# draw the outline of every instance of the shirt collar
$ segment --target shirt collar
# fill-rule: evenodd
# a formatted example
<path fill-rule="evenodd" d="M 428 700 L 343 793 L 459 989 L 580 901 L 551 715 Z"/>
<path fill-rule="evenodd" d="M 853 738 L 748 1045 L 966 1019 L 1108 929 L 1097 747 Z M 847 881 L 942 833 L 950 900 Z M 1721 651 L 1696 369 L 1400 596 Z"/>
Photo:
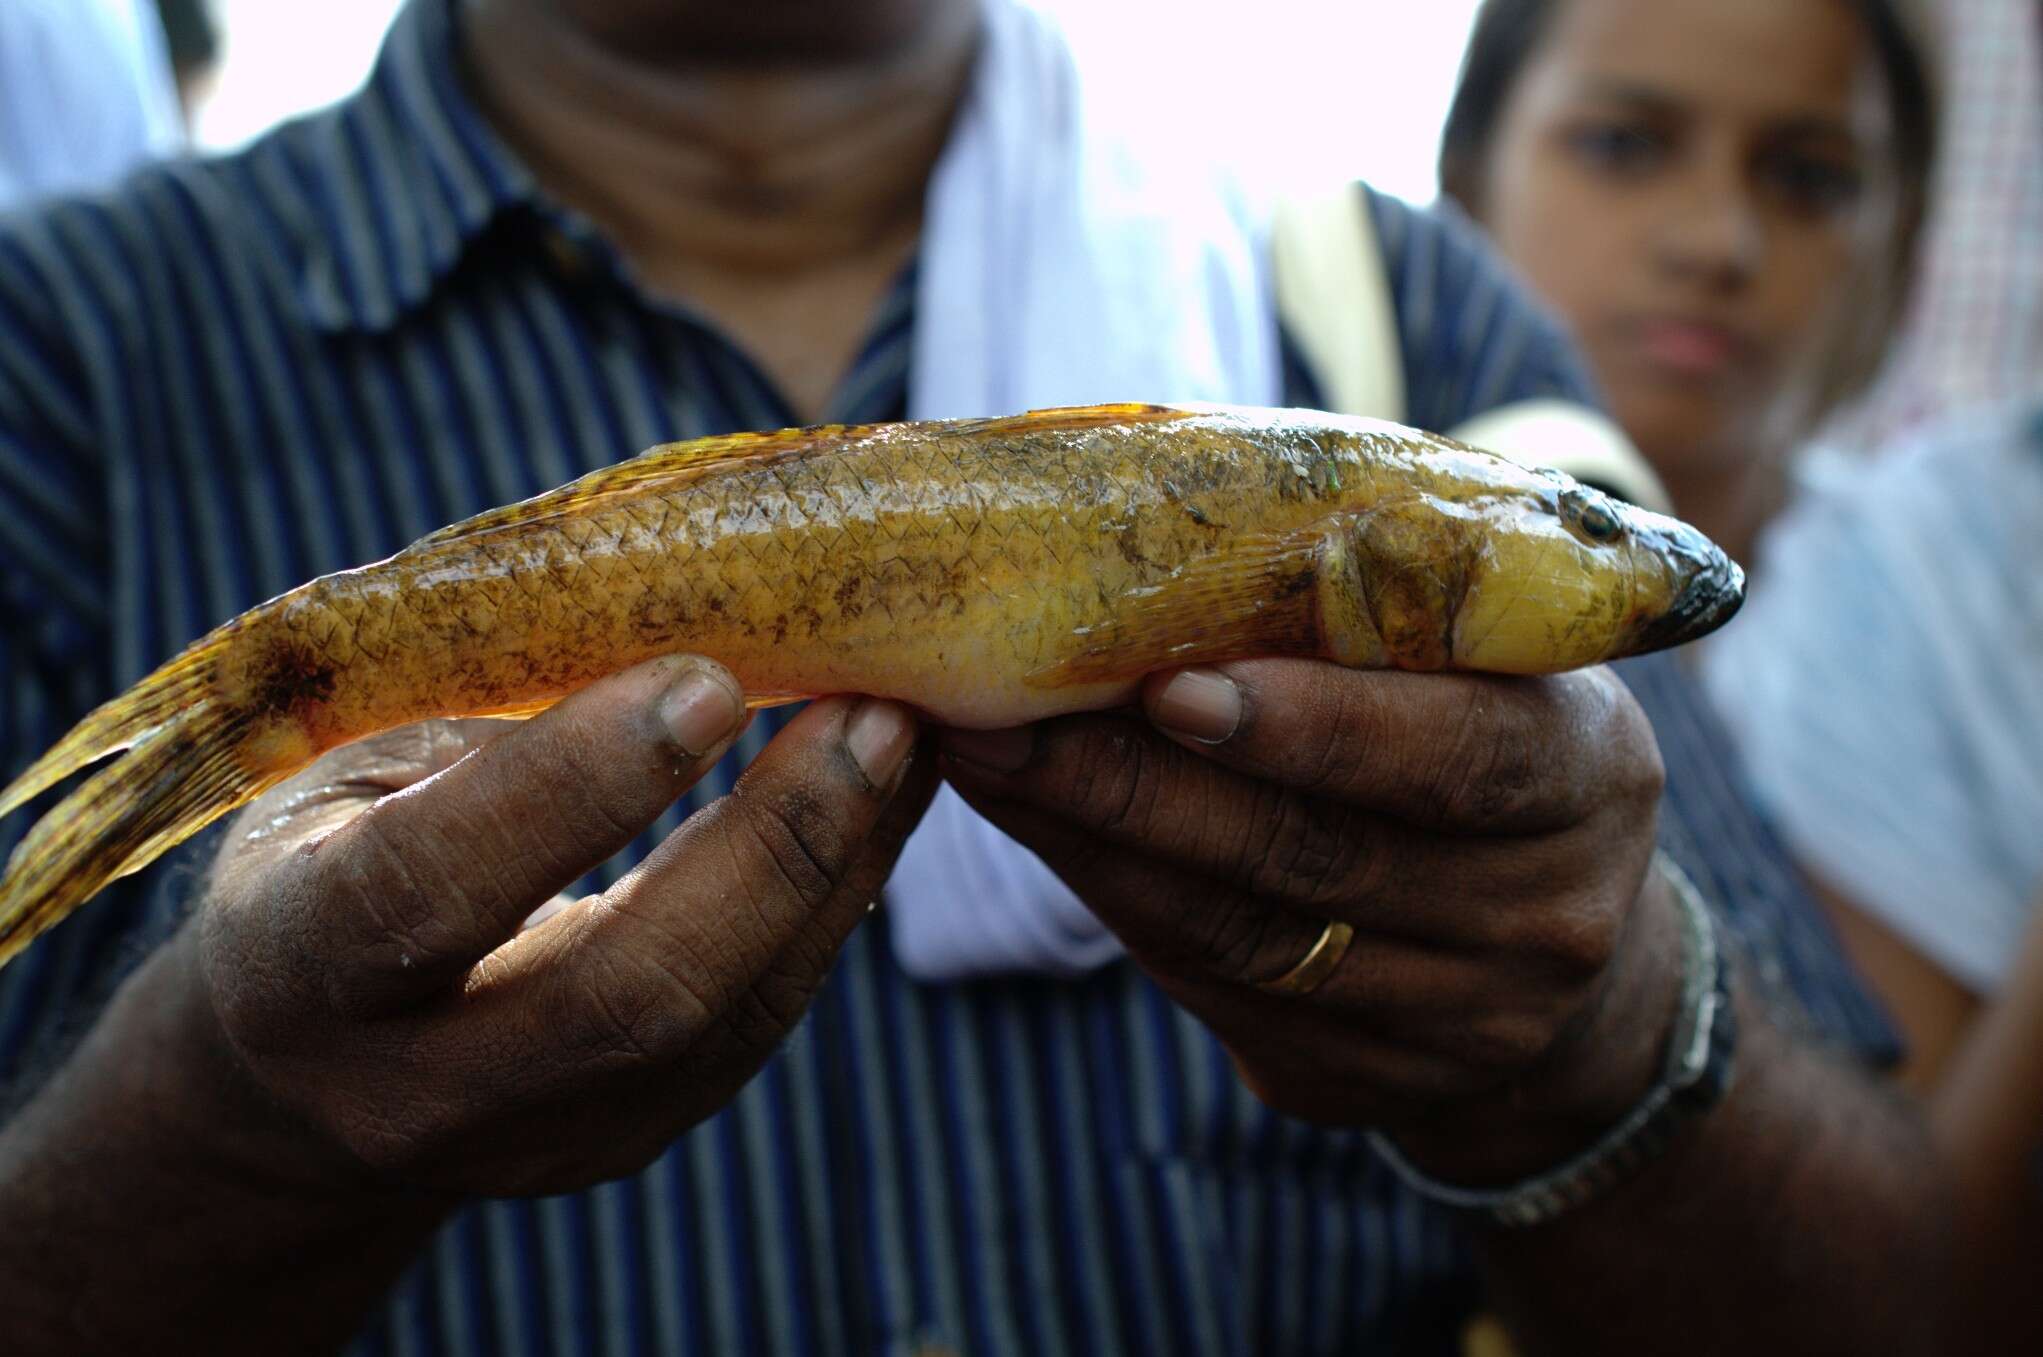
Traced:
<path fill-rule="evenodd" d="M 461 86 L 457 0 L 411 0 L 395 21 L 366 86 L 330 112 L 298 126 L 293 158 L 306 201 L 308 229 L 296 289 L 311 322 L 324 330 L 385 330 L 428 299 L 484 234 L 512 208 L 528 208 L 558 221 L 560 215 L 545 203 L 531 174 L 494 132 Z"/>

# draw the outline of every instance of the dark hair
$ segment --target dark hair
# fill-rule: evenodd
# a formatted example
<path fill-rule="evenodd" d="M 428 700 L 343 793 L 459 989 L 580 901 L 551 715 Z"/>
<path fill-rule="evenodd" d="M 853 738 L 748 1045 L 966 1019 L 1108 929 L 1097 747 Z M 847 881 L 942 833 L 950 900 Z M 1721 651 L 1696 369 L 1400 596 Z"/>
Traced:
<path fill-rule="evenodd" d="M 1897 190 L 1888 257 L 1880 263 L 1880 277 L 1868 281 L 1876 295 L 1839 338 L 1841 349 L 1826 366 L 1836 369 L 1817 378 L 1825 404 L 1840 399 L 1869 378 L 1910 289 L 1917 238 L 1925 213 L 1936 140 L 1935 99 L 1927 59 L 1905 0 L 1847 0 L 1870 39 L 1891 111 L 1893 160 Z M 1483 215 L 1482 190 L 1491 146 L 1504 108 L 1520 74 L 1545 34 L 1560 0 L 1483 0 L 1475 19 L 1444 128 L 1438 160 L 1440 190 L 1474 218 Z"/>
<path fill-rule="evenodd" d="M 220 35 L 210 0 L 158 0 L 158 9 L 165 32 L 169 57 L 173 68 L 180 77 L 208 68 L 218 59 L 220 52 Z"/>

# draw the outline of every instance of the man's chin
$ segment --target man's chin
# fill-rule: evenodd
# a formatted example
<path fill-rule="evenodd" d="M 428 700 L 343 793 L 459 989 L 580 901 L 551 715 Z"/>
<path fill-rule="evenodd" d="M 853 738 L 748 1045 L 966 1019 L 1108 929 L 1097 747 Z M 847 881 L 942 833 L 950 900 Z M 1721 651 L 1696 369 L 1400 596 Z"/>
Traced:
<path fill-rule="evenodd" d="M 869 61 L 907 47 L 949 12 L 973 10 L 973 0 L 863 0 L 855 5 L 836 0 L 777 0 L 764 4 L 733 4 L 726 0 L 540 0 L 607 47 L 645 63 L 749 67 L 822 66 Z M 504 0 L 470 0 L 487 6 Z"/>

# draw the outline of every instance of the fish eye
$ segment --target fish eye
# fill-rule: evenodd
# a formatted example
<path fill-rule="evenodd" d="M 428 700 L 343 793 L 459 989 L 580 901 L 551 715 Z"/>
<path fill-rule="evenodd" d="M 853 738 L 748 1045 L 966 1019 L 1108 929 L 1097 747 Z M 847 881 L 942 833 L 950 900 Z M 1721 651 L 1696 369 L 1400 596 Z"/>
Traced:
<path fill-rule="evenodd" d="M 1599 495 L 1578 491 L 1565 496 L 1564 505 L 1584 535 L 1594 542 L 1608 542 L 1619 536 L 1622 530 L 1622 520 L 1606 499 Z"/>

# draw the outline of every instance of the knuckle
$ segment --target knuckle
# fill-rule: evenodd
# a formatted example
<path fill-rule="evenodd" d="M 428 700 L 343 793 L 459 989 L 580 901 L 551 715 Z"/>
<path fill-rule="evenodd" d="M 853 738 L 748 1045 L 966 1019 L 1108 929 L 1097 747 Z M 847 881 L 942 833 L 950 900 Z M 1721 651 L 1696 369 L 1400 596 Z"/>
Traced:
<path fill-rule="evenodd" d="M 1540 810 L 1551 795 L 1541 749 L 1533 731 L 1541 726 L 1539 709 L 1552 705 L 1539 684 L 1524 698 L 1505 698 L 1483 689 L 1465 706 L 1450 738 L 1439 745 L 1438 761 L 1426 783 L 1432 790 L 1424 805 L 1427 813 L 1435 823 L 1488 825 L 1515 823 Z M 1496 719 L 1499 701 L 1527 701 L 1534 710 L 1521 714 L 1531 719 Z"/>
<path fill-rule="evenodd" d="M 1235 904 L 1194 912 L 1188 920 L 1188 941 L 1207 970 L 1222 977 L 1244 980 L 1267 978 L 1291 963 L 1280 957 L 1273 961 L 1282 941 L 1291 938 L 1292 928 L 1281 926 L 1279 914 L 1246 898 Z M 1310 937 L 1289 949 L 1301 953 L 1310 943 Z"/>
<path fill-rule="evenodd" d="M 570 976 L 552 988 L 546 1008 L 554 1041 L 574 1065 L 654 1066 L 669 1062 L 698 1038 L 718 1004 L 703 981 L 682 974 L 678 966 L 654 965 L 629 958 L 599 931 L 582 939 L 576 964 L 564 969 Z"/>
<path fill-rule="evenodd" d="M 1590 738 L 1585 743 L 1601 756 L 1590 761 L 1597 784 L 1609 787 L 1617 800 L 1648 806 L 1658 803 L 1665 781 L 1665 767 L 1651 721 L 1624 681 L 1605 667 L 1566 677 L 1577 680 L 1563 689 L 1574 701 L 1567 718 Z"/>
<path fill-rule="evenodd" d="M 315 860 L 321 913 L 354 939 L 373 962 L 379 956 L 404 969 L 440 961 L 458 949 L 444 912 L 447 902 L 461 897 L 456 884 L 464 878 L 443 840 L 410 831 L 399 823 L 404 805 L 388 800 L 371 805 L 354 823 L 345 843 L 329 843 Z"/>
<path fill-rule="evenodd" d="M 451 1107 L 436 1101 L 413 1097 L 382 1104 L 353 1100 L 322 1109 L 321 1118 L 332 1141 L 378 1180 L 399 1181 L 420 1177 L 430 1165 L 451 1155 L 465 1136 Z"/>
<path fill-rule="evenodd" d="M 1613 749 L 1621 752 L 1616 775 L 1634 805 L 1650 807 L 1658 804 L 1665 787 L 1666 773 L 1663 756 L 1649 719 L 1627 690 L 1618 706 L 1618 726 L 1611 743 Z"/>
<path fill-rule="evenodd" d="M 769 797 L 746 793 L 742 784 L 728 798 L 738 826 L 764 854 L 788 892 L 807 909 L 819 906 L 833 893 L 845 873 L 850 856 L 851 840 L 823 799 L 807 787 L 795 787 Z"/>
<path fill-rule="evenodd" d="M 1600 977 L 1617 952 L 1622 919 L 1597 897 L 1567 897 L 1538 907 L 1508 912 L 1498 918 L 1491 941 L 1502 951 L 1532 964 L 1539 973 L 1569 987 Z"/>
<path fill-rule="evenodd" d="M 1542 952 L 1563 979 L 1578 982 L 1599 976 L 1607 969 L 1617 950 L 1621 925 L 1617 916 L 1597 901 L 1559 912 L 1548 924 L 1542 943 Z"/>
<path fill-rule="evenodd" d="M 1461 1031 L 1457 1055 L 1481 1075 L 1504 1076 L 1529 1068 L 1543 1057 L 1556 1039 L 1558 1028 L 1549 1016 L 1540 1013 L 1520 1011 L 1500 1011 L 1473 1017 Z"/>
<path fill-rule="evenodd" d="M 1316 695 L 1310 722 L 1312 730 L 1328 732 L 1328 739 L 1312 741 L 1297 763 L 1294 786 L 1309 795 L 1342 795 L 1352 786 L 1357 769 L 1365 765 L 1381 746 L 1386 719 L 1385 703 L 1374 687 L 1354 681 L 1355 676 L 1343 673 Z"/>
<path fill-rule="evenodd" d="M 1272 787 L 1264 797 L 1262 849 L 1255 859 L 1251 888 L 1286 900 L 1327 909 L 1368 896 L 1370 867 L 1376 855 L 1371 852 L 1366 819 L 1348 807 L 1328 801 L 1289 796 Z"/>
<path fill-rule="evenodd" d="M 1399 1116 L 1408 1116 L 1460 1100 L 1497 1082 L 1488 1072 L 1476 1070 L 1464 1061 L 1405 1043 L 1384 1041 L 1357 1050 L 1344 1074 L 1346 1083 L 1354 1089 L 1367 1091 L 1368 1098 L 1386 1112 Z"/>
<path fill-rule="evenodd" d="M 736 996 L 720 1015 L 720 1022 L 739 1049 L 755 1055 L 775 1049 L 806 1010 L 814 985 L 797 974 L 794 965 L 783 969 L 777 966 L 755 984 Z"/>
<path fill-rule="evenodd" d="M 577 874 L 589 864 L 571 860 L 585 850 L 581 846 L 628 842 L 643 826 L 610 804 L 625 781 L 620 774 L 639 765 L 627 758 L 620 766 L 613 740 L 607 745 L 599 732 L 585 729 L 578 732 L 554 733 L 528 767 L 505 768 L 505 774 L 527 784 L 521 800 L 536 807 L 551 831 L 535 837 L 518 826 L 498 823 L 505 843 L 517 843 L 541 856 L 552 870 Z M 534 777 L 533 770 L 543 770 L 544 776 Z"/>
<path fill-rule="evenodd" d="M 288 1049 L 297 1025 L 287 1020 L 294 1006 L 287 1000 L 279 1004 L 279 994 L 266 977 L 245 974 L 217 975 L 210 978 L 210 998 L 214 1015 L 232 1048 L 245 1059 L 261 1062 Z"/>
<path fill-rule="evenodd" d="M 1070 775 L 1070 798 L 1094 827 L 1103 832 L 1122 835 L 1140 833 L 1149 822 L 1158 798 L 1156 761 L 1151 758 L 1142 740 L 1117 722 L 1081 747 Z"/>

